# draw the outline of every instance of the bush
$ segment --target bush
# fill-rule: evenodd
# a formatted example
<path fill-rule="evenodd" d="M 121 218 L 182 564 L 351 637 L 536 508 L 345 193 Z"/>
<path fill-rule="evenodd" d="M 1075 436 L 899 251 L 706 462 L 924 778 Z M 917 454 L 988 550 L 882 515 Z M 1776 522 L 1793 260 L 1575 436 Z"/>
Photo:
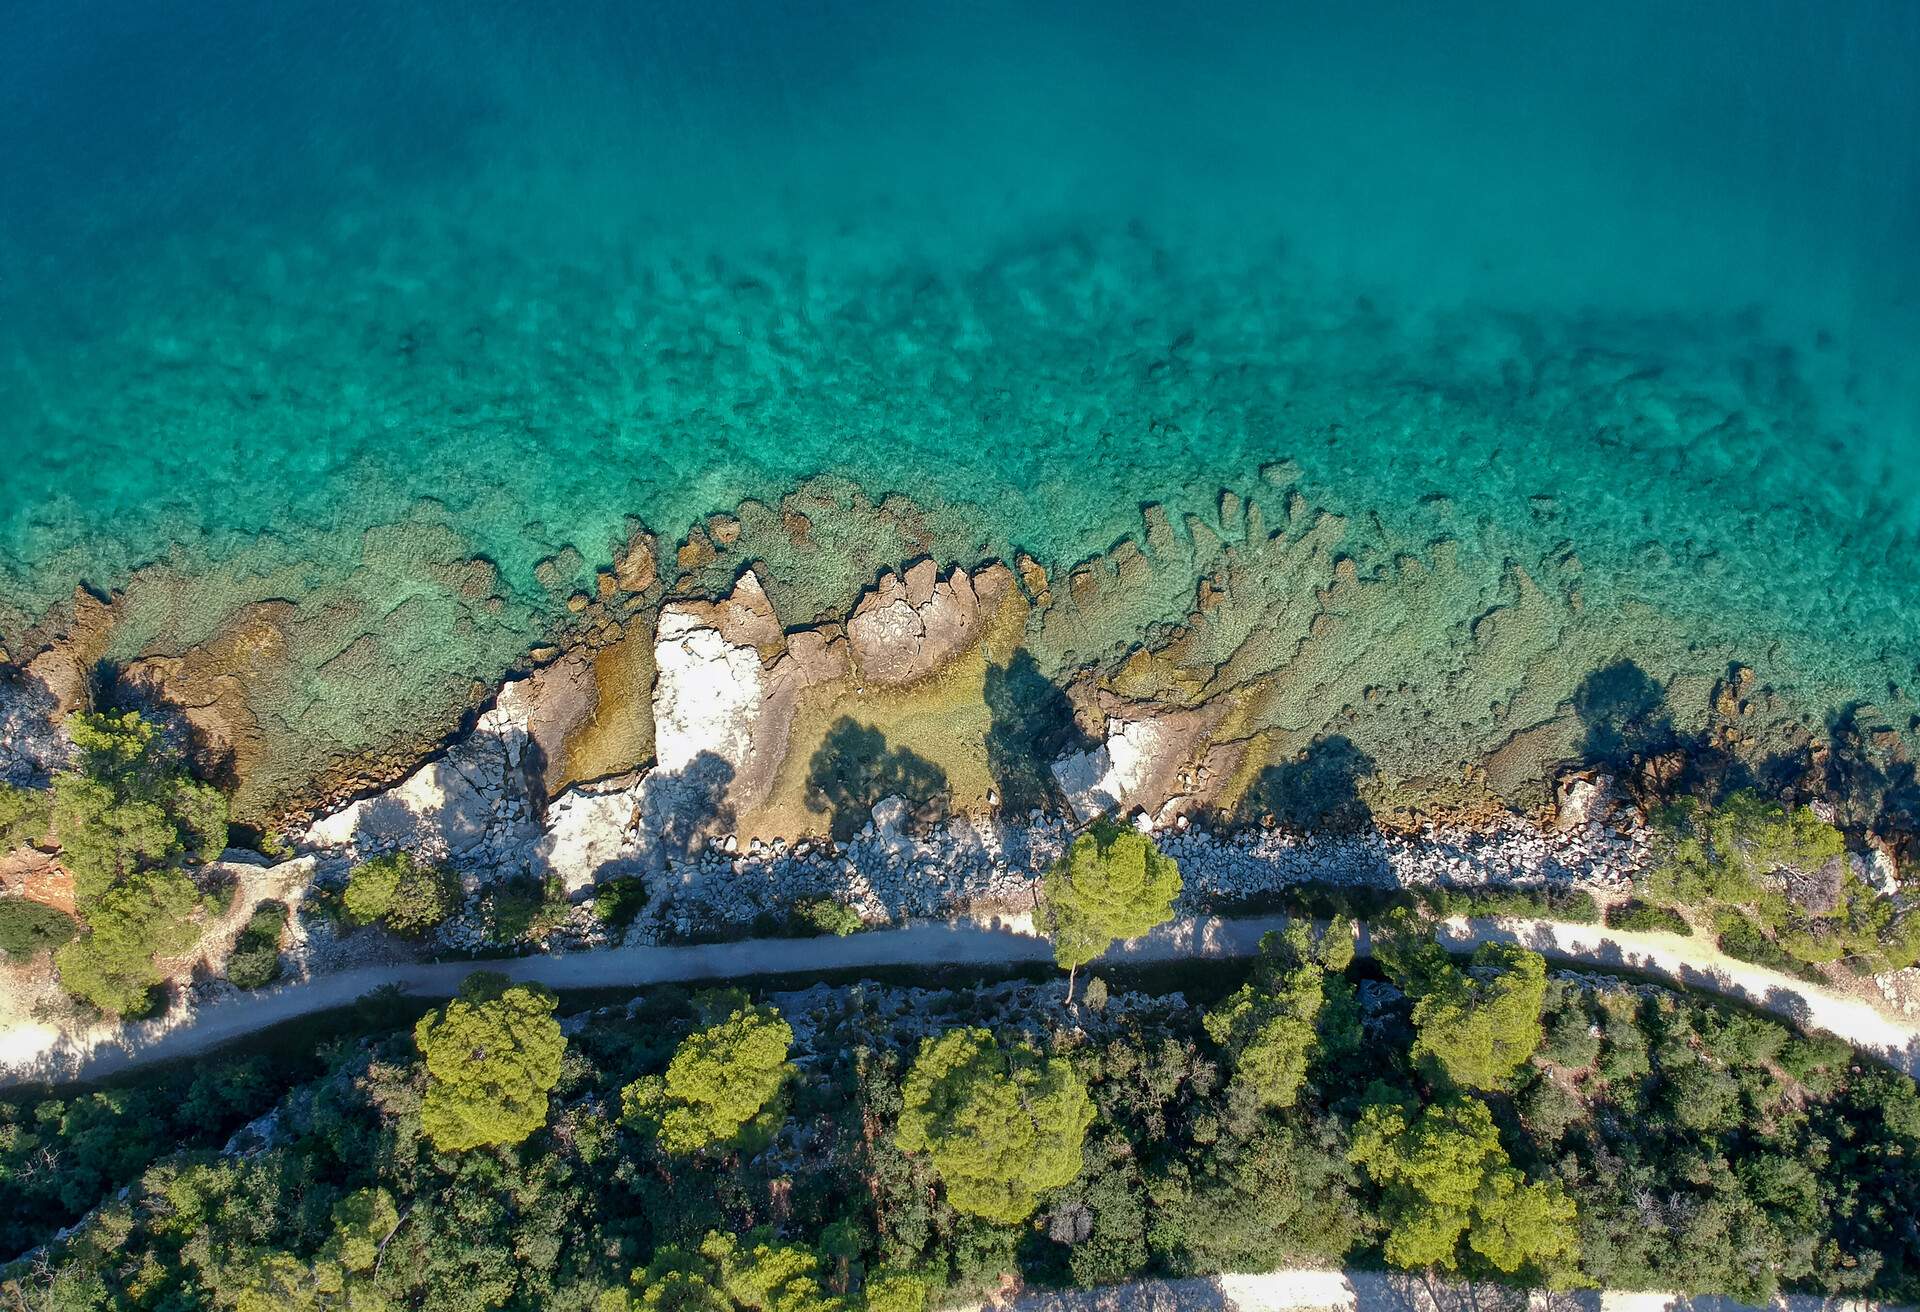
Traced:
<path fill-rule="evenodd" d="M 401 852 L 373 858 L 352 870 L 341 903 L 352 922 L 364 925 L 383 920 L 389 930 L 407 937 L 424 937 L 453 911 L 455 904 L 455 882 L 449 872 L 419 862 L 409 853 Z"/>
<path fill-rule="evenodd" d="M 0 784 L 0 852 L 38 842 L 47 835 L 52 819 L 51 795 L 47 792 Z"/>
<path fill-rule="evenodd" d="M 563 882 L 556 877 L 543 882 L 527 877 L 510 881 L 494 890 L 487 899 L 488 939 L 496 943 L 513 943 L 542 940 L 564 921 L 570 908 Z"/>
<path fill-rule="evenodd" d="M 254 912 L 247 927 L 238 937 L 227 964 L 227 979 L 237 987 L 250 990 L 262 987 L 276 979 L 280 973 L 279 940 L 287 919 L 287 909 L 282 903 L 262 902 Z"/>
<path fill-rule="evenodd" d="M 601 884 L 597 887 L 592 905 L 595 916 L 612 927 L 622 929 L 630 925 L 644 907 L 647 899 L 646 883 L 641 877 L 629 875 L 615 878 Z"/>
<path fill-rule="evenodd" d="M 0 951 L 16 959 L 24 960 L 41 951 L 58 949 L 74 938 L 79 929 L 73 918 L 55 908 L 20 897 L 0 897 Z"/>
<path fill-rule="evenodd" d="M 1635 899 L 1609 907 L 1606 913 L 1606 923 L 1609 927 L 1625 931 L 1646 932 L 1665 932 L 1683 936 L 1692 936 L 1692 927 L 1679 913 L 1668 907 Z"/>
<path fill-rule="evenodd" d="M 1787 952 L 1767 937 L 1756 924 L 1739 911 L 1724 907 L 1715 917 L 1719 949 L 1728 956 L 1815 983 L 1823 982 L 1822 974 Z"/>
<path fill-rule="evenodd" d="M 839 936 L 849 936 L 865 928 L 864 922 L 858 912 L 849 904 L 828 897 L 818 897 L 805 900 L 795 906 L 794 919 L 803 930 L 816 934 Z"/>
<path fill-rule="evenodd" d="M 1492 887 L 1458 888 L 1434 886 L 1422 889 L 1418 895 L 1430 914 L 1438 918 L 1463 917 L 1523 917 L 1587 924 L 1597 923 L 1600 917 L 1599 909 L 1591 894 L 1583 890 L 1561 889 L 1550 887 Z"/>

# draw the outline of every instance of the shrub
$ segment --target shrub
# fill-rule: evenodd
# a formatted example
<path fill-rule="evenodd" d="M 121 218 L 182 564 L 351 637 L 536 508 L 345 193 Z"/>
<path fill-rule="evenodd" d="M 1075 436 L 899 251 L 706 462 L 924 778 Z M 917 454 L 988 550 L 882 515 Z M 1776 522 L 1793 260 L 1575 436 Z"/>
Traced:
<path fill-rule="evenodd" d="M 56 950 L 74 938 L 79 929 L 73 918 L 58 909 L 20 897 L 0 897 L 0 951 L 11 957 L 24 960 L 41 951 Z"/>
<path fill-rule="evenodd" d="M 1715 917 L 1719 949 L 1728 956 L 1812 982 L 1822 982 L 1823 975 L 1787 952 L 1767 937 L 1755 923 L 1739 911 L 1731 908 L 1722 908 Z"/>
<path fill-rule="evenodd" d="M 554 876 L 543 882 L 525 877 L 512 880 L 494 889 L 487 897 L 488 939 L 497 943 L 512 943 L 542 940 L 564 921 L 570 908 L 563 882 Z"/>
<path fill-rule="evenodd" d="M 1418 897 L 1430 914 L 1437 918 L 1466 917 L 1509 917 L 1542 919 L 1585 924 L 1598 923 L 1600 909 L 1591 894 L 1583 890 L 1543 887 L 1529 888 L 1504 886 L 1464 888 L 1432 886 L 1419 890 Z"/>
<path fill-rule="evenodd" d="M 423 937 L 450 915 L 455 906 L 455 881 L 447 871 L 418 862 L 410 853 L 397 852 L 366 861 L 351 872 L 341 903 L 352 922 L 364 925 L 383 920 L 389 930 L 407 937 Z"/>
<path fill-rule="evenodd" d="M 1692 928 L 1688 921 L 1672 908 L 1636 899 L 1607 908 L 1606 923 L 1610 928 L 1638 932 L 1665 932 L 1683 936 L 1692 936 Z"/>
<path fill-rule="evenodd" d="M 640 876 L 628 875 L 614 878 L 599 885 L 596 889 L 592 907 L 596 917 L 613 927 L 623 929 L 631 924 L 645 906 L 647 895 L 645 882 Z"/>
<path fill-rule="evenodd" d="M 832 898 L 817 897 L 804 900 L 795 906 L 794 917 L 798 925 L 811 933 L 844 937 L 858 932 L 866 927 L 858 912 L 849 904 Z"/>
<path fill-rule="evenodd" d="M 257 989 L 273 981 L 280 973 L 279 940 L 287 918 L 287 909 L 283 904 L 270 901 L 261 903 L 255 910 L 246 928 L 238 937 L 227 964 L 227 979 L 237 987 L 244 989 Z"/>
<path fill-rule="evenodd" d="M 0 852 L 35 843 L 46 837 L 52 821 L 52 796 L 46 791 L 22 788 L 7 784 L 0 784 Z"/>

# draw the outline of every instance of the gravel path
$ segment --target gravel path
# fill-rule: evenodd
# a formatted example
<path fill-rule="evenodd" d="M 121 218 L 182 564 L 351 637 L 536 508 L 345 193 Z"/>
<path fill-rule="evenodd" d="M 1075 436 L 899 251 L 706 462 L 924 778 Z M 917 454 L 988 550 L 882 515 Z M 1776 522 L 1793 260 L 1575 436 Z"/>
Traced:
<path fill-rule="evenodd" d="M 840 938 L 754 940 L 701 946 L 648 946 L 482 962 L 388 965 L 347 970 L 224 999 L 86 1044 L 22 1025 L 0 1040 L 0 1085 L 96 1078 L 139 1065 L 190 1056 L 283 1022 L 347 1005 L 384 984 L 421 997 L 451 996 L 469 973 L 483 969 L 560 989 L 643 986 L 666 982 L 891 966 L 985 965 L 1048 961 L 1051 947 L 1021 920 L 1003 924 L 923 923 Z M 1519 942 L 1558 962 L 1633 969 L 1670 983 L 1736 998 L 1807 1026 L 1824 1029 L 1920 1078 L 1920 1023 L 1897 1021 L 1861 999 L 1726 958 L 1708 943 L 1680 937 L 1532 920 L 1446 921 L 1436 932 L 1450 947 L 1465 948 L 1487 941 Z M 1286 924 L 1285 916 L 1243 918 L 1183 917 L 1109 953 L 1108 962 L 1147 962 L 1250 955 L 1264 933 Z M 1363 926 L 1359 950 L 1369 950 Z"/>
<path fill-rule="evenodd" d="M 1426 1273 L 1289 1269 L 1259 1274 L 1135 1282 L 1096 1290 L 1027 1294 L 1012 1302 L 1010 1312 L 1309 1312 L 1323 1308 L 1333 1312 L 1762 1312 L 1730 1298 L 1645 1292 L 1579 1291 L 1554 1293 L 1448 1279 Z M 1860 1312 L 1892 1305 L 1785 1294 L 1774 1299 L 1763 1312 Z"/>

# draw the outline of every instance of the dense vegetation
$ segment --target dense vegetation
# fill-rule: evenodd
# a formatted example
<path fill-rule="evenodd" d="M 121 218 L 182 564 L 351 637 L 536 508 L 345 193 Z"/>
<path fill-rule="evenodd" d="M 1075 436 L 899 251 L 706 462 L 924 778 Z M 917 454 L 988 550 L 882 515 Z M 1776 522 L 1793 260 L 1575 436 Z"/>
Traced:
<path fill-rule="evenodd" d="M 1382 981 L 1354 966 L 1348 927 L 1274 935 L 1251 970 L 1184 975 L 1196 1001 L 1093 979 L 1078 1006 L 1063 1006 L 1058 983 L 920 994 L 874 985 L 763 997 L 663 989 L 561 1034 L 546 996 L 487 978 L 416 1026 L 335 1051 L 324 1073 L 284 1103 L 267 1145 L 222 1157 L 159 1097 L 140 1104 L 187 1148 L 146 1168 L 124 1199 L 112 1194 L 124 1172 L 80 1169 L 90 1132 L 60 1130 L 90 1096 L 9 1114 L 4 1203 L 51 1189 L 100 1205 L 91 1222 L 38 1260 L 9 1270 L 0 1308 L 539 1308 L 596 1312 L 679 1307 L 903 1312 L 944 1291 L 983 1291 L 1011 1271 L 1034 1283 L 1078 1283 L 1305 1263 L 1432 1266 L 1532 1283 L 1655 1287 L 1763 1298 L 1784 1285 L 1838 1294 L 1920 1295 L 1920 1242 L 1909 1217 L 1920 1144 L 1920 1092 L 1905 1078 L 1859 1060 L 1844 1045 L 1651 987 L 1548 976 L 1535 955 L 1508 946 L 1462 961 L 1439 951 L 1408 921 L 1382 926 Z"/>
<path fill-rule="evenodd" d="M 87 929 L 55 954 L 62 985 L 76 998 L 109 1013 L 134 1017 L 150 1011 L 161 976 L 154 958 L 184 951 L 197 940 L 202 893 L 182 867 L 185 862 L 215 859 L 227 841 L 227 803 L 220 791 L 191 777 L 181 749 L 154 724 L 135 712 L 79 713 L 68 722 L 78 767 L 54 777 L 50 813 L 62 864 L 73 877 L 75 906 Z"/>
<path fill-rule="evenodd" d="M 1670 807 L 1655 818 L 1660 837 L 1657 863 L 1643 883 L 1647 899 L 1659 905 L 1692 907 L 1717 929 L 1721 949 L 1730 955 L 1809 978 L 1820 978 L 1816 966 L 1837 962 L 1874 972 L 1904 968 L 1920 960 L 1920 910 L 1903 910 L 1897 900 L 1878 895 L 1853 869 L 1842 833 L 1807 808 L 1791 809 L 1748 792 L 1735 792 L 1713 807 L 1691 799 Z"/>

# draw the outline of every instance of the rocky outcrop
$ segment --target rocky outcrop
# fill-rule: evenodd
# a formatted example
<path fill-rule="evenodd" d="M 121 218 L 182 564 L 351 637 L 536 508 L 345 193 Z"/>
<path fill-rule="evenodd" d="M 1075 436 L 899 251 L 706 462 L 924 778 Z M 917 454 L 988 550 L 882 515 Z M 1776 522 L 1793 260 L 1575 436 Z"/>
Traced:
<path fill-rule="evenodd" d="M 425 765 L 388 791 L 355 802 L 313 823 L 295 839 L 302 848 L 341 853 L 356 860 L 399 849 L 462 868 L 511 868 L 537 835 L 541 795 L 535 775 L 530 722 L 534 702 L 525 680 L 505 684 L 492 707 L 481 716 L 472 730 L 438 759 Z"/>
<path fill-rule="evenodd" d="M 901 574 L 883 573 L 875 587 L 864 595 L 845 626 L 854 667 L 863 680 L 882 685 L 905 685 L 927 677 L 977 642 L 1014 582 L 1011 570 L 995 561 L 972 574 L 958 567 L 941 579 L 932 559 L 921 559 Z"/>
<path fill-rule="evenodd" d="M 1141 809 L 1151 815 L 1164 812 L 1172 802 L 1195 791 L 1196 772 L 1189 767 L 1194 758 L 1204 752 L 1206 735 L 1221 718 L 1218 709 L 1172 710 L 1143 706 L 1124 706 L 1107 697 L 1112 710 L 1106 717 L 1103 740 L 1090 749 L 1066 756 L 1052 766 L 1055 783 L 1078 819 L 1086 821 L 1104 814 L 1125 814 Z"/>
<path fill-rule="evenodd" d="M 24 671 L 12 676 L 0 674 L 0 783 L 29 784 L 43 781 L 47 775 L 66 766 L 72 749 L 62 726 L 62 707 L 56 695 L 38 675 Z"/>

